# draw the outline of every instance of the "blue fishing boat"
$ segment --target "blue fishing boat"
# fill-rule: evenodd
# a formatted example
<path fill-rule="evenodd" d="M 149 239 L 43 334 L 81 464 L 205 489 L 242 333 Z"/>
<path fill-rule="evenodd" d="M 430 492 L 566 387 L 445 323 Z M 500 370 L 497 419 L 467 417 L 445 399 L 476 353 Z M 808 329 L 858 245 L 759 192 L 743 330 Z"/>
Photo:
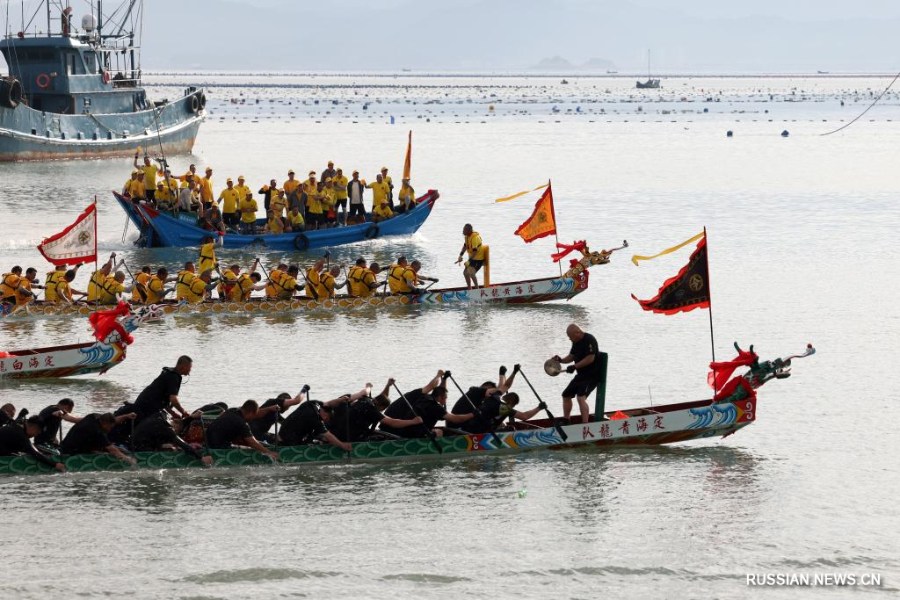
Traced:
<path fill-rule="evenodd" d="M 310 231 L 275 234 L 247 234 L 228 232 L 221 236 L 222 246 L 226 248 L 240 248 L 256 245 L 276 250 L 303 250 L 347 244 L 380 237 L 409 235 L 415 233 L 429 216 L 440 194 L 435 190 L 430 190 L 418 199 L 411 210 L 377 223 L 369 221 L 347 226 Z M 207 236 L 214 235 L 212 231 L 199 227 L 197 214 L 192 212 L 171 212 L 159 210 L 147 204 L 133 201 L 114 191 L 114 196 L 118 203 L 141 233 L 136 243 L 143 247 L 198 247 Z M 265 224 L 265 219 L 257 219 L 257 228 L 261 231 Z"/>
<path fill-rule="evenodd" d="M 73 23 L 73 9 L 63 2 L 48 0 L 40 3 L 30 19 L 23 4 L 23 30 L 6 34 L 0 42 L 0 49 L 8 67 L 8 75 L 0 77 L 0 162 L 34 160 L 131 156 L 139 148 L 159 150 L 163 155 L 190 152 L 205 113 L 206 97 L 202 89 L 188 86 L 177 99 L 150 101 L 141 83 L 139 34 L 143 11 L 143 0 L 126 1 L 108 15 L 104 15 L 101 1 L 90 3 L 90 12 L 83 15 L 78 28 Z M 46 31 L 27 31 L 38 15 L 46 11 Z M 12 31 L 10 21 L 4 30 Z"/>

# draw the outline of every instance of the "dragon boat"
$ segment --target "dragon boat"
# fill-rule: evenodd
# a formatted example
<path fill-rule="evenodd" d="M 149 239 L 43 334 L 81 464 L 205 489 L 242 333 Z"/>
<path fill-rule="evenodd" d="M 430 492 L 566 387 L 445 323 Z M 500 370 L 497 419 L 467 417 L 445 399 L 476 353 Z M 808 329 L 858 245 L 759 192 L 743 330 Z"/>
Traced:
<path fill-rule="evenodd" d="M 588 423 L 571 424 L 549 418 L 517 422 L 509 429 L 482 434 L 448 435 L 438 438 L 402 439 L 354 443 L 349 453 L 329 445 L 318 444 L 277 448 L 282 465 L 304 465 L 343 462 L 393 461 L 420 458 L 445 458 L 511 454 L 544 449 L 554 450 L 578 447 L 612 448 L 661 445 L 731 435 L 755 421 L 758 408 L 756 390 L 770 380 L 789 378 L 792 360 L 810 355 L 816 352 L 810 344 L 802 354 L 761 362 L 751 346 L 749 351 L 743 351 L 735 345 L 739 355 L 734 361 L 710 364 L 714 372 L 729 377 L 735 368 L 748 367 L 747 372 L 732 378 L 710 399 L 605 412 L 605 366 L 609 360 L 603 355 L 603 382 L 598 388 L 594 411 Z M 204 467 L 202 462 L 182 451 L 135 452 L 136 469 L 175 469 Z M 107 454 L 61 456 L 69 472 L 129 470 L 133 467 Z M 274 464 L 269 458 L 252 450 L 235 448 L 227 450 L 210 450 L 214 468 Z M 27 456 L 0 457 L 0 474 L 37 474 L 50 472 L 50 468 Z"/>
<path fill-rule="evenodd" d="M 438 289 L 426 289 L 418 293 L 379 294 L 364 298 L 339 295 L 331 299 L 318 300 L 302 296 L 286 300 L 274 300 L 266 298 L 253 298 L 244 302 L 227 302 L 212 300 L 194 304 L 172 301 L 153 305 L 164 314 L 188 315 L 199 314 L 260 315 L 371 307 L 412 306 L 460 306 L 506 304 L 528 304 L 571 299 L 589 288 L 589 267 L 609 263 L 611 254 L 622 248 L 594 251 L 582 243 L 578 248 L 583 256 L 579 259 L 570 261 L 570 268 L 560 277 L 550 277 L 494 284 L 472 289 L 461 287 Z M 13 308 L 8 306 L 0 311 L 0 316 L 9 319 L 40 317 L 88 315 L 96 308 L 86 303 L 63 304 L 36 301 L 24 307 Z"/>
<path fill-rule="evenodd" d="M 127 347 L 133 340 L 129 334 L 145 322 L 158 319 L 164 314 L 155 306 L 141 306 L 132 313 L 128 304 L 123 303 L 119 307 L 109 310 L 92 312 L 89 318 L 98 340 L 94 342 L 4 352 L 0 350 L 0 379 L 60 378 L 91 373 L 103 373 L 125 360 Z"/>
<path fill-rule="evenodd" d="M 281 251 L 297 251 L 348 244 L 384 237 L 410 235 L 416 232 L 430 215 L 440 194 L 435 190 L 431 190 L 417 199 L 413 209 L 380 222 L 367 222 L 335 228 L 277 234 L 248 234 L 229 232 L 220 237 L 223 248 L 243 248 L 254 245 Z M 116 201 L 140 232 L 136 245 L 143 247 L 196 247 L 203 243 L 204 238 L 211 235 L 211 231 L 198 226 L 198 215 L 193 212 L 176 212 L 159 210 L 147 204 L 134 201 L 113 191 Z M 261 231 L 265 225 L 265 219 L 257 219 L 256 228 Z"/>

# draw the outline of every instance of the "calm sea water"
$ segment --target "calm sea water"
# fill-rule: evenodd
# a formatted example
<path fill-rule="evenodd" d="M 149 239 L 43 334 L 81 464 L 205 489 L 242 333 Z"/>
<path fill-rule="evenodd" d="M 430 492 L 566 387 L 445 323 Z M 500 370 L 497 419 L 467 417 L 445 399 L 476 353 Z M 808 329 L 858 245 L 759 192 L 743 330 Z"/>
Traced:
<path fill-rule="evenodd" d="M 709 228 L 716 357 L 731 358 L 733 341 L 754 346 L 763 359 L 799 352 L 811 341 L 819 354 L 795 364 L 793 377 L 764 386 L 757 423 L 729 438 L 656 449 L 554 452 L 442 462 L 5 478 L 0 481 L 0 536 L 6 568 L 0 593 L 8 598 L 133 597 L 146 598 L 449 597 L 482 594 L 504 597 L 718 598 L 895 595 L 900 588 L 897 438 L 890 415 L 900 397 L 891 351 L 898 341 L 897 151 L 900 111 L 892 95 L 841 134 L 822 136 L 858 115 L 887 82 L 875 79 L 668 79 L 660 92 L 637 94 L 631 80 L 510 78 L 283 76 L 254 79 L 236 75 L 156 76 L 151 94 L 162 97 L 196 81 L 210 85 L 210 118 L 201 131 L 193 157 L 171 157 L 177 168 L 212 165 L 217 191 L 228 177 L 245 174 L 252 186 L 324 166 L 329 159 L 372 180 L 383 164 L 399 177 L 408 129 L 414 130 L 413 183 L 417 190 L 440 189 L 441 198 L 430 221 L 413 237 L 333 249 L 333 260 L 416 256 L 442 284 L 463 281 L 455 262 L 464 222 L 472 222 L 491 247 L 495 282 L 556 273 L 547 239 L 526 246 L 512 232 L 531 211 L 533 200 L 494 204 L 492 199 L 553 180 L 561 242 L 585 239 L 595 248 L 632 244 L 592 273 L 590 289 L 571 302 L 532 307 L 333 312 L 264 317 L 173 317 L 138 330 L 126 362 L 104 375 L 45 383 L 2 383 L 0 399 L 34 411 L 64 396 L 74 397 L 78 413 L 112 409 L 136 394 L 181 353 L 194 357 L 194 371 L 180 394 L 186 406 L 267 398 L 311 384 L 315 398 L 326 399 L 394 375 L 406 390 L 423 385 L 437 368 L 449 368 L 464 386 L 495 376 L 498 365 L 519 363 L 557 414 L 563 380 L 546 377 L 539 367 L 548 356 L 568 350 L 564 327 L 573 321 L 593 333 L 610 356 L 609 409 L 706 397 L 705 376 L 711 352 L 707 311 L 668 317 L 644 313 L 629 296 L 648 297 L 686 262 L 688 251 L 633 267 L 630 253 L 652 254 Z M 96 194 L 100 207 L 101 252 L 124 255 L 133 269 L 144 264 L 173 266 L 196 256 L 193 250 L 140 250 L 108 190 L 122 186 L 131 166 L 126 160 L 0 166 L 0 263 L 45 268 L 33 245 L 68 223 Z M 87 341 L 87 321 L 45 319 L 0 323 L 0 349 Z M 748 588 L 750 573 L 872 573 L 882 575 L 880 588 Z M 268 264 L 283 260 L 311 263 L 314 254 L 261 253 Z M 251 253 L 221 252 L 223 261 L 252 262 Z M 525 407 L 536 401 L 523 385 Z"/>

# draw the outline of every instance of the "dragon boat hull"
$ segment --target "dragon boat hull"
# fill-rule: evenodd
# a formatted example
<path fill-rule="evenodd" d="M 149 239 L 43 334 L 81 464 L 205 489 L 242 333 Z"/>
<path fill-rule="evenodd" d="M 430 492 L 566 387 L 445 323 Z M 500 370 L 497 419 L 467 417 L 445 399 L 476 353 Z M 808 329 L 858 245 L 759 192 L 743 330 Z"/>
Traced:
<path fill-rule="evenodd" d="M 418 199 L 415 207 L 411 210 L 379 223 L 368 222 L 336 228 L 278 234 L 252 234 L 228 233 L 221 237 L 223 248 L 243 248 L 254 245 L 281 251 L 297 251 L 348 244 L 384 237 L 410 235 L 416 232 L 428 218 L 439 196 L 437 190 L 430 190 Z M 134 202 L 113 191 L 115 198 L 130 220 L 141 232 L 137 245 L 148 247 L 198 247 L 211 232 L 198 226 L 194 213 L 182 213 L 176 215 L 158 210 L 148 205 Z"/>
<path fill-rule="evenodd" d="M 329 445 L 320 444 L 278 448 L 281 465 L 307 465 L 341 462 L 368 462 L 405 460 L 427 458 L 456 458 L 518 453 L 544 449 L 554 450 L 579 447 L 607 448 L 661 445 L 705 438 L 727 436 L 753 422 L 756 414 L 756 397 L 752 394 L 739 400 L 713 403 L 707 400 L 621 411 L 627 418 L 566 425 L 556 428 L 547 419 L 518 423 L 516 431 L 498 431 L 496 438 L 491 434 L 449 436 L 437 439 L 440 450 L 427 438 L 355 443 L 350 454 Z M 202 462 L 184 452 L 139 452 L 135 454 L 137 469 L 162 469 L 203 468 Z M 130 466 L 107 454 L 64 456 L 63 461 L 70 472 L 130 470 Z M 250 449 L 211 450 L 215 468 L 239 466 L 274 465 L 270 459 Z M 26 456 L 0 457 L 0 474 L 37 474 L 50 472 L 49 468 Z"/>
<path fill-rule="evenodd" d="M 0 379 L 19 379 L 58 378 L 98 372 L 102 373 L 123 361 L 126 357 L 126 345 L 120 342 L 110 344 L 95 342 L 7 352 L 0 354 Z"/>

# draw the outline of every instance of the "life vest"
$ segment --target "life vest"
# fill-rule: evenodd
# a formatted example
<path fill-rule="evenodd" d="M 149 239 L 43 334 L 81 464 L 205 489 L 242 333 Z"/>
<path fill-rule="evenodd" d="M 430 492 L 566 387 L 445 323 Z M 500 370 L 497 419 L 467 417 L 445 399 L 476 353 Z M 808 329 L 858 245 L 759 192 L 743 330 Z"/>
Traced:
<path fill-rule="evenodd" d="M 54 303 L 58 301 L 59 297 L 57 289 L 57 285 L 63 277 L 65 273 L 64 271 L 59 271 L 55 270 L 47 273 L 45 287 L 45 301 Z"/>
<path fill-rule="evenodd" d="M 484 260 L 484 253 L 482 239 L 478 232 L 473 231 L 472 233 L 467 236 L 465 240 L 466 250 L 470 258 L 474 260 Z"/>
<path fill-rule="evenodd" d="M 201 274 L 207 270 L 213 270 L 215 266 L 215 246 L 214 242 L 212 242 L 201 245 L 200 250 L 198 264 L 198 273 Z"/>
<path fill-rule="evenodd" d="M 317 290 L 319 293 L 319 299 L 330 298 L 334 296 L 335 278 L 329 272 L 325 272 L 320 275 L 320 283 Z"/>
<path fill-rule="evenodd" d="M 146 303 L 149 304 L 160 303 L 163 299 L 163 295 L 165 284 L 165 282 L 156 275 L 153 275 L 150 279 L 147 285 L 147 296 Z"/>
<path fill-rule="evenodd" d="M 365 267 L 353 266 L 348 271 L 347 276 L 350 283 L 349 290 L 349 294 L 354 297 L 364 297 L 368 296 L 368 287 L 364 282 L 364 276 L 367 269 Z"/>
<path fill-rule="evenodd" d="M 284 290 L 283 281 L 287 274 L 279 269 L 275 269 L 270 272 L 269 281 L 266 286 L 265 291 L 266 297 L 271 298 L 278 298 Z"/>
<path fill-rule="evenodd" d="M 248 274 L 244 273 L 237 278 L 237 284 L 229 297 L 229 299 L 244 301 L 249 300 L 254 283 Z"/>
<path fill-rule="evenodd" d="M 0 281 L 0 298 L 14 297 L 17 289 L 22 278 L 20 276 L 13 273 L 3 274 L 2 281 Z"/>
<path fill-rule="evenodd" d="M 88 286 L 88 291 L 87 300 L 90 302 L 94 302 L 102 298 L 107 276 L 100 269 L 92 274 Z"/>
<path fill-rule="evenodd" d="M 139 286 L 146 293 L 148 285 L 151 279 L 151 274 L 143 272 L 139 272 L 135 278 L 135 284 L 132 293 L 132 303 L 143 303 L 144 300 L 139 290 Z"/>
<path fill-rule="evenodd" d="M 326 296 L 321 288 L 321 284 L 320 273 L 314 267 L 310 267 L 306 273 L 306 277 L 305 294 L 310 298 L 321 300 Z"/>
<path fill-rule="evenodd" d="M 237 287 L 238 278 L 232 271 L 228 270 L 223 273 L 218 285 L 218 291 L 220 299 L 235 301 L 240 299 L 240 291 Z"/>
<path fill-rule="evenodd" d="M 176 283 L 176 299 L 179 300 L 187 299 L 191 291 L 191 285 L 196 277 L 195 273 L 185 270 L 183 270 L 178 273 Z"/>
<path fill-rule="evenodd" d="M 390 289 L 392 293 L 407 293 L 412 292 L 410 281 L 415 285 L 416 279 L 415 273 L 410 267 L 393 264 L 389 267 L 388 274 L 388 281 Z"/>
<path fill-rule="evenodd" d="M 17 305 L 24 305 L 30 303 L 35 299 L 33 294 L 31 291 L 31 283 L 28 279 L 23 277 L 20 281 L 19 286 L 16 290 L 15 296 Z"/>

